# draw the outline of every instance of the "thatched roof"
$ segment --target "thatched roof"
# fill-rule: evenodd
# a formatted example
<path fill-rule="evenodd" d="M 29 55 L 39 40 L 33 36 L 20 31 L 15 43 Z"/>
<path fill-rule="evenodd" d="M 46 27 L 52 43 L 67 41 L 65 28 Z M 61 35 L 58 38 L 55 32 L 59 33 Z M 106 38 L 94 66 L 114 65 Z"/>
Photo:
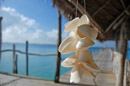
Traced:
<path fill-rule="evenodd" d="M 97 39 L 101 41 L 104 40 L 114 40 L 115 36 L 119 34 L 120 32 L 120 28 L 119 28 L 121 24 L 125 21 L 130 14 L 130 0 L 53 0 L 53 4 L 63 11 L 63 13 L 66 17 L 67 19 L 71 20 L 76 17 L 76 6 L 77 8 L 77 16 L 81 17 L 82 15 L 86 13 L 88 16 L 93 25 L 99 29 L 99 35 Z"/>

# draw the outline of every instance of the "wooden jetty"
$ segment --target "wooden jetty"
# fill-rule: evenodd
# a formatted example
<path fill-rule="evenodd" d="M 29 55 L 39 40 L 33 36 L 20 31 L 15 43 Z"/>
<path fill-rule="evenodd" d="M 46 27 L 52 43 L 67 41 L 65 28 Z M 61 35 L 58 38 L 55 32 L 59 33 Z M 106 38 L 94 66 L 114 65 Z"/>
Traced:
<path fill-rule="evenodd" d="M 97 51 L 99 52 L 94 58 L 94 59 L 96 63 L 99 67 L 99 71 L 94 71 L 94 73 L 96 76 L 96 78 L 86 77 L 85 80 L 82 81 L 81 84 L 84 84 L 96 86 L 119 86 L 118 84 L 119 80 L 121 67 L 120 68 L 121 64 L 120 66 L 121 60 L 121 54 L 119 53 L 106 48 L 107 49 L 102 49 Z M 125 70 L 126 71 L 124 75 L 124 86 L 129 86 L 130 82 L 129 84 L 130 80 L 130 76 L 129 78 L 130 71 L 126 70 L 130 67 L 127 66 L 130 66 L 129 64 L 126 64 L 125 67 L 126 67 Z M 59 81 L 65 82 L 69 82 L 70 78 L 69 80 L 70 76 L 70 72 L 66 73 L 65 75 L 61 76 L 61 80 Z M 126 62 L 127 63 L 129 63 L 127 59 Z"/>

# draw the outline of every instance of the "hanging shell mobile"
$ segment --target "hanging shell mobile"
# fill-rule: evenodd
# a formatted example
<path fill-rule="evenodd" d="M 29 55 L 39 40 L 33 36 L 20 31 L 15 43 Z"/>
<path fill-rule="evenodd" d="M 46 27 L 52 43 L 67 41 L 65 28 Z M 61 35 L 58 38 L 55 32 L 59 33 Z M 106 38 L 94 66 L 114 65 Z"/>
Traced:
<path fill-rule="evenodd" d="M 96 38 L 98 34 L 98 30 L 94 27 L 93 28 L 90 24 L 90 22 L 87 16 L 88 15 L 83 15 L 81 18 L 77 17 L 71 21 L 69 21 L 69 22 L 65 24 L 65 32 L 69 32 L 70 30 L 70 34 L 69 37 L 68 37 L 63 41 L 59 47 L 59 52 L 61 52 L 63 54 L 67 54 L 75 52 L 77 54 L 67 57 L 69 58 L 67 58 L 62 62 L 62 66 L 67 67 L 73 67 L 71 73 L 70 82 L 79 83 L 81 83 L 79 82 L 85 78 L 82 77 L 91 77 L 95 78 L 95 75 L 93 74 L 93 70 L 98 70 L 98 67 L 95 63 L 93 59 L 92 52 L 87 49 L 92 46 L 93 44 L 94 46 L 94 41 Z"/>

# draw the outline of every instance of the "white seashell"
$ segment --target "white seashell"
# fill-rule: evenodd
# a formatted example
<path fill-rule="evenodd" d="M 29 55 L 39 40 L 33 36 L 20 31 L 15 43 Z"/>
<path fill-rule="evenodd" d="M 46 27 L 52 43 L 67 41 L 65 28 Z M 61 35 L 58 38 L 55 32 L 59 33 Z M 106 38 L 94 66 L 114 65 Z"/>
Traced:
<path fill-rule="evenodd" d="M 74 32 L 70 32 L 69 36 L 73 36 L 75 39 L 80 40 L 80 38 L 76 31 Z"/>
<path fill-rule="evenodd" d="M 87 62 L 82 62 L 82 63 L 84 66 L 85 67 L 91 71 L 94 72 L 92 71 L 97 71 L 99 69 L 97 65 L 95 63 L 92 56 L 90 57 L 85 61 Z"/>
<path fill-rule="evenodd" d="M 78 52 L 78 57 L 81 62 L 86 62 L 86 60 L 90 58 L 91 56 L 92 58 L 92 55 L 91 51 L 90 51 L 88 49 Z"/>
<path fill-rule="evenodd" d="M 76 51 L 76 47 L 75 47 L 77 43 L 78 42 L 76 38 L 72 36 L 68 37 L 60 44 L 58 51 L 59 49 L 59 52 L 63 53 L 61 54 L 66 54 L 75 52 Z"/>
<path fill-rule="evenodd" d="M 77 64 L 79 63 L 76 57 L 74 56 L 76 55 L 73 55 L 69 57 L 64 60 L 61 65 L 65 67 L 73 67 Z"/>
<path fill-rule="evenodd" d="M 84 14 L 80 19 L 80 23 L 79 21 L 80 25 L 86 24 L 90 24 L 90 22 L 87 15 Z"/>
<path fill-rule="evenodd" d="M 70 80 L 70 82 L 79 83 L 80 81 L 81 80 L 85 77 L 83 76 L 95 78 L 95 75 L 84 67 L 82 64 L 80 64 L 75 66 L 72 68 Z"/>
<path fill-rule="evenodd" d="M 76 36 L 75 32 L 70 32 L 69 36 L 71 36 L 75 37 Z"/>
<path fill-rule="evenodd" d="M 91 39 L 91 40 L 95 40 L 98 34 L 98 30 L 95 28 L 89 25 L 85 24 L 83 25 L 82 25 L 78 27 L 78 32 L 77 30 L 78 35 L 82 38 L 83 37 L 87 37 Z"/>
<path fill-rule="evenodd" d="M 70 80 L 71 83 L 79 83 L 81 79 L 81 77 L 80 68 L 78 64 L 77 66 L 75 66 L 72 68 Z"/>
<path fill-rule="evenodd" d="M 85 50 L 89 48 L 90 46 L 94 45 L 94 42 L 88 38 L 86 37 L 82 38 L 78 41 L 78 42 L 76 46 L 76 49 L 79 50 Z"/>
<path fill-rule="evenodd" d="M 65 24 L 65 30 L 63 31 L 67 32 L 69 31 L 73 31 L 77 30 L 77 29 L 79 22 L 79 17 L 77 17 L 71 21 L 69 21 L 69 22 Z"/>
<path fill-rule="evenodd" d="M 90 71 L 81 64 L 80 65 L 80 72 L 82 75 L 83 77 L 85 75 L 90 77 L 95 78 L 95 75 Z"/>

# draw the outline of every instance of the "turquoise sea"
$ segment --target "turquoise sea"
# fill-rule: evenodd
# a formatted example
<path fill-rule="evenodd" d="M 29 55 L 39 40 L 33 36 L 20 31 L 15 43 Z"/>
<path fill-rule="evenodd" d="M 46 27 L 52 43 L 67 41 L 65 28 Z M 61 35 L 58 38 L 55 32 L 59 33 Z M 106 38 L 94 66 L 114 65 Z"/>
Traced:
<path fill-rule="evenodd" d="M 56 56 L 35 56 L 29 55 L 29 76 L 41 78 L 45 79 L 54 80 L 55 73 L 56 71 Z M 57 49 L 56 45 L 47 45 L 33 44 L 29 44 L 29 51 L 30 53 L 47 54 L 55 54 L 57 53 Z M 2 56 L 0 64 L 0 72 L 11 73 L 13 73 L 13 53 L 11 52 L 5 52 L 1 54 L 3 55 Z M 27 74 L 25 73 L 26 69 L 26 56 L 22 54 L 18 53 L 17 52 L 18 58 L 18 74 L 23 75 Z M 3 43 L 2 46 L 3 51 L 5 49 L 12 49 L 12 45 L 14 44 L 8 43 Z M 16 44 L 16 50 L 26 51 L 25 50 L 25 44 Z M 71 70 L 71 68 L 65 68 L 61 66 L 60 73 L 60 75 L 62 75 L 67 72 Z M 89 50 L 93 51 L 97 49 L 101 49 L 103 47 L 91 47 Z M 62 55 L 62 61 L 66 58 L 72 54 L 65 54 L 67 55 Z M 128 56 L 126 57 L 130 57 L 130 49 L 128 49 Z"/>

